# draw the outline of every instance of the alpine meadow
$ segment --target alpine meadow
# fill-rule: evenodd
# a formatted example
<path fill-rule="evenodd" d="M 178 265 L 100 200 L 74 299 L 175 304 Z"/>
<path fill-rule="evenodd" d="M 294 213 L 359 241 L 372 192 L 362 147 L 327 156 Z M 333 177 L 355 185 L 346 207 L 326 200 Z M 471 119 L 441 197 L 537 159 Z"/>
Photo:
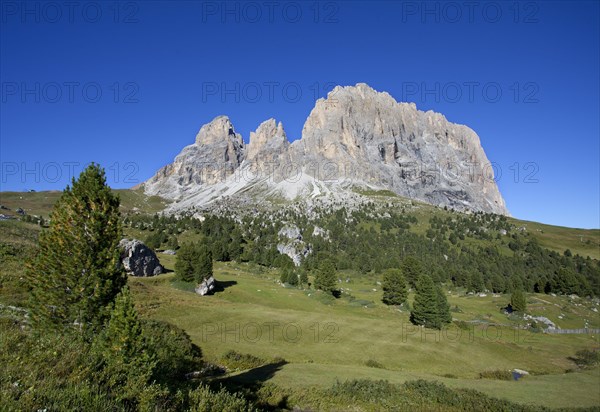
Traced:
<path fill-rule="evenodd" d="M 3 1 L 0 6 L 0 411 L 192 411 L 196 412 L 305 411 L 600 411 L 600 2 L 298 1 L 195 1 L 69 2 Z"/>

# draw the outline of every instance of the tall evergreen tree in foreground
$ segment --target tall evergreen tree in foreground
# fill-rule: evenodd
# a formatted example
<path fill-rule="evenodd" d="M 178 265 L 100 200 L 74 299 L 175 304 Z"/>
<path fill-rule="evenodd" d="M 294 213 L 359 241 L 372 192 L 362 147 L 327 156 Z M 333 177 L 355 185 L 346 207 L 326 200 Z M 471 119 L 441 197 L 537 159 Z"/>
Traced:
<path fill-rule="evenodd" d="M 119 242 L 122 237 L 119 209 L 119 198 L 112 193 L 106 182 L 104 170 L 98 165 L 92 163 L 81 174 L 77 180 L 73 178 L 72 187 L 68 186 L 54 206 L 49 229 L 40 234 L 38 254 L 28 263 L 27 271 L 32 287 L 32 318 L 35 324 L 46 327 L 63 327 L 67 325 L 76 325 L 81 329 L 97 329 L 108 316 L 107 309 L 121 289 L 126 283 L 127 279 L 120 262 Z"/>
<path fill-rule="evenodd" d="M 401 305 L 406 302 L 408 295 L 406 282 L 401 270 L 397 269 L 389 269 L 384 273 L 383 282 L 383 295 L 382 302 L 387 305 Z"/>
<path fill-rule="evenodd" d="M 106 329 L 101 333 L 96 343 L 96 348 L 103 362 L 103 371 L 100 379 L 109 387 L 117 387 L 121 389 L 115 394 L 119 400 L 131 400 L 137 398 L 149 383 L 156 363 L 155 355 L 151 351 L 133 303 L 130 292 L 128 287 L 124 287 L 121 292 L 116 298 Z"/>
<path fill-rule="evenodd" d="M 410 318 L 411 322 L 417 325 L 422 325 L 429 328 L 441 329 L 443 325 L 451 322 L 451 316 L 448 303 L 442 289 L 436 286 L 430 277 L 426 275 L 422 275 L 417 281 L 415 298 Z"/>

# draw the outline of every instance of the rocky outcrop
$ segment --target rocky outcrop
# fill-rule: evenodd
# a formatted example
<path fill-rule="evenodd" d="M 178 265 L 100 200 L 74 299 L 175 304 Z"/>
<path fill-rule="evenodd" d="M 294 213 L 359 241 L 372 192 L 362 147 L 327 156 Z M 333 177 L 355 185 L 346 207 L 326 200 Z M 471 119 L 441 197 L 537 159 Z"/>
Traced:
<path fill-rule="evenodd" d="M 144 184 L 146 193 L 158 195 L 168 198 L 173 198 L 185 193 L 194 191 L 205 186 L 210 186 L 224 181 L 239 167 L 243 159 L 244 147 L 241 135 L 237 134 L 227 116 L 220 116 L 201 128 L 196 137 L 195 143 L 184 148 L 180 154 L 176 157 L 174 162 L 160 169 L 155 176 Z"/>
<path fill-rule="evenodd" d="M 163 273 L 164 270 L 155 253 L 140 241 L 136 239 L 122 239 L 119 244 L 122 251 L 121 256 L 121 261 L 127 273 L 131 275 L 140 277 L 153 276 Z"/>
<path fill-rule="evenodd" d="M 346 191 L 354 186 L 390 190 L 401 196 L 460 210 L 472 210 L 508 214 L 504 201 L 495 183 L 492 169 L 475 132 L 466 126 L 451 123 L 442 114 L 419 111 L 413 103 L 399 103 L 386 93 L 377 92 L 365 84 L 334 88 L 325 99 L 319 99 L 304 125 L 301 139 L 289 143 L 282 124 L 270 119 L 264 122 L 251 135 L 247 148 L 227 117 L 221 116 L 201 128 L 194 144 L 186 147 L 171 165 L 166 166 L 144 184 L 145 192 L 180 201 L 173 206 L 182 208 L 206 204 L 225 197 L 229 199 L 241 193 L 255 193 L 258 200 L 279 195 L 289 198 L 319 196 L 333 192 Z"/>
<path fill-rule="evenodd" d="M 208 294 L 212 292 L 215 288 L 215 280 L 213 276 L 210 276 L 210 277 L 204 280 L 195 288 L 195 292 L 200 295 L 203 296 Z"/>

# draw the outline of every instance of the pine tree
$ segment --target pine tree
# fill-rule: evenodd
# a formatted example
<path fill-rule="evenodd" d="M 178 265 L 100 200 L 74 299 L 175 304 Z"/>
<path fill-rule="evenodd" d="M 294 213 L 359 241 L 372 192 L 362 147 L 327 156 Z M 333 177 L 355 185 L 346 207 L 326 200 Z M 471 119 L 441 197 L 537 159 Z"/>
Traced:
<path fill-rule="evenodd" d="M 410 318 L 411 322 L 417 325 L 422 325 L 426 327 L 440 329 L 441 327 L 441 321 L 439 315 L 439 304 L 438 291 L 431 278 L 426 275 L 421 275 L 416 284 L 416 292 L 413 307 Z"/>
<path fill-rule="evenodd" d="M 96 164 L 91 164 L 81 174 L 77 180 L 73 178 L 72 187 L 67 187 L 53 208 L 49 229 L 41 233 L 39 240 L 39 248 L 36 256 L 28 263 L 27 272 L 32 288 L 32 319 L 38 327 L 60 328 L 69 325 L 77 325 L 80 330 L 93 330 L 98 328 L 108 316 L 108 308 L 127 280 L 121 264 L 119 242 L 122 237 L 119 208 L 119 198 L 112 193 L 106 182 L 104 170 Z"/>
<path fill-rule="evenodd" d="M 526 302 L 526 298 L 522 290 L 523 289 L 516 289 L 512 292 L 511 297 L 511 302 L 510 302 L 512 310 L 521 313 L 525 313 L 527 304 Z"/>
<path fill-rule="evenodd" d="M 320 266 L 315 277 L 315 288 L 334 294 L 337 289 L 337 284 L 335 272 L 335 268 L 332 262 L 326 259 Z"/>
<path fill-rule="evenodd" d="M 194 272 L 194 276 L 196 283 L 200 283 L 212 276 L 213 276 L 213 264 L 211 251 L 205 246 L 201 245 L 197 245 L 196 247 L 194 263 L 193 262 Z"/>
<path fill-rule="evenodd" d="M 401 265 L 401 269 L 404 276 L 409 285 L 414 288 L 420 276 L 424 274 L 424 270 L 421 262 L 416 258 L 412 256 L 408 256 L 403 259 Z"/>
<path fill-rule="evenodd" d="M 177 252 L 175 266 L 175 270 L 177 278 L 185 282 L 194 282 L 194 269 L 193 264 L 195 249 L 193 244 L 189 243 L 184 243 Z"/>
<path fill-rule="evenodd" d="M 308 286 L 309 281 L 308 276 L 308 275 L 305 269 L 302 269 L 301 268 L 299 281 L 301 286 Z"/>
<path fill-rule="evenodd" d="M 383 295 L 382 302 L 387 305 L 401 305 L 406 302 L 408 295 L 406 282 L 401 270 L 397 269 L 389 269 L 384 273 L 383 284 Z"/>
<path fill-rule="evenodd" d="M 95 343 L 96 352 L 99 352 L 103 363 L 103 379 L 105 384 L 112 388 L 118 388 L 116 395 L 121 400 L 136 399 L 148 384 L 156 364 L 155 356 L 151 353 L 129 291 L 129 287 L 124 287 L 121 292 L 116 298 L 107 327 L 100 335 Z"/>
<path fill-rule="evenodd" d="M 438 318 L 440 326 L 446 324 L 450 324 L 452 321 L 452 316 L 450 310 L 450 306 L 447 300 L 447 298 L 442 287 L 438 286 L 437 289 L 437 298 Z"/>

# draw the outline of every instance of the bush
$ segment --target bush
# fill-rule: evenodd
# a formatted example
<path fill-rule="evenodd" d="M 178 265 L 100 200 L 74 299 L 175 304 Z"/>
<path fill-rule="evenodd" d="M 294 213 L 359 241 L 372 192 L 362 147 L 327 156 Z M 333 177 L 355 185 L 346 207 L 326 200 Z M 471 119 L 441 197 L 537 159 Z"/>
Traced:
<path fill-rule="evenodd" d="M 206 386 L 201 385 L 196 389 L 189 392 L 190 412 L 246 412 L 255 411 L 255 410 L 242 395 L 237 393 L 231 394 L 222 388 L 217 392 L 213 392 Z"/>
<path fill-rule="evenodd" d="M 507 380 L 508 381 L 513 380 L 513 377 L 511 372 L 510 371 L 498 370 L 491 370 L 487 371 L 484 371 L 479 373 L 479 378 L 482 379 Z"/>
<path fill-rule="evenodd" d="M 221 361 L 228 369 L 233 370 L 243 370 L 255 368 L 265 364 L 267 360 L 248 354 L 242 354 L 237 352 L 233 350 L 230 350 L 222 356 Z"/>
<path fill-rule="evenodd" d="M 199 369 L 202 365 L 201 358 L 202 354 L 199 347 L 193 344 L 188 334 L 183 330 L 167 322 L 151 320 L 143 320 L 142 325 L 143 333 L 148 343 L 150 352 L 154 354 L 156 358 L 156 365 L 153 372 L 153 379 L 157 382 L 169 383 L 183 380 L 186 373 Z"/>
<path fill-rule="evenodd" d="M 367 367 L 383 369 L 386 369 L 382 364 L 372 359 L 370 359 L 366 361 L 365 364 Z"/>
<path fill-rule="evenodd" d="M 575 357 L 571 358 L 578 366 L 585 367 L 593 366 L 600 363 L 600 352 L 595 350 L 584 349 L 576 352 Z"/>

